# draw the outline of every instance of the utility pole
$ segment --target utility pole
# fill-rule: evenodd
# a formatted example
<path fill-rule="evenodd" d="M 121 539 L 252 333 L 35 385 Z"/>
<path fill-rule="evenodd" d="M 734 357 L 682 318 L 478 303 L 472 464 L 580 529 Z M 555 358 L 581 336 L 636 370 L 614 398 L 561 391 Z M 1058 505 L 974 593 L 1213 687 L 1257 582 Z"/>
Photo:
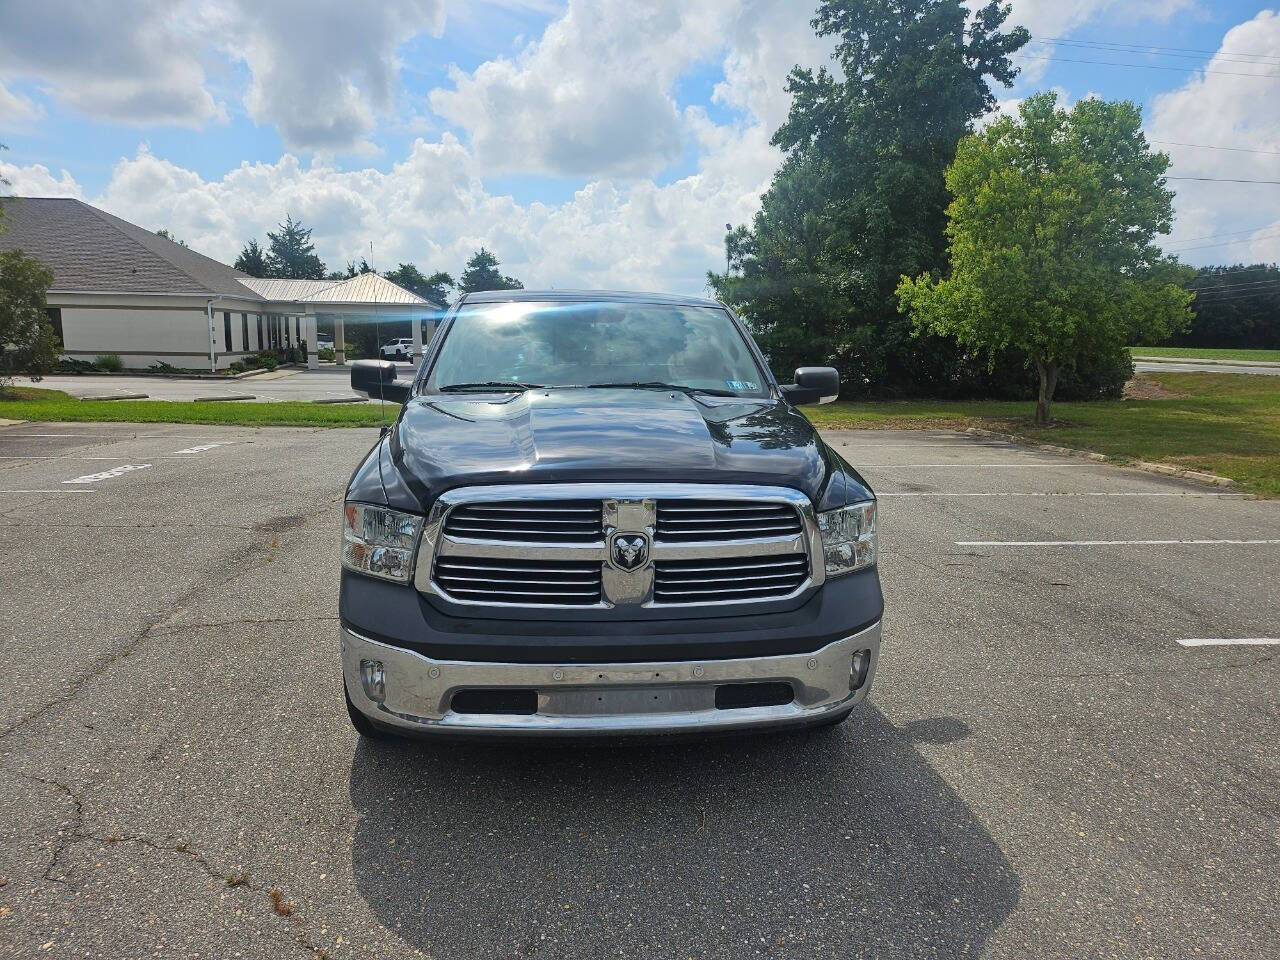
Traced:
<path fill-rule="evenodd" d="M 730 256 L 729 235 L 732 231 L 732 227 L 731 223 L 725 223 L 726 235 L 725 241 L 726 253 L 726 277 L 730 272 Z"/>

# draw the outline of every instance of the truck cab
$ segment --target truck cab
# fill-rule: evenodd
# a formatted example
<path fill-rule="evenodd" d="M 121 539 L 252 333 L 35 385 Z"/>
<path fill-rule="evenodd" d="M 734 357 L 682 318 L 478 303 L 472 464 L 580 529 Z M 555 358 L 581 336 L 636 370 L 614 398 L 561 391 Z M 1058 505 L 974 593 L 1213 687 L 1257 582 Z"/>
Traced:
<path fill-rule="evenodd" d="M 876 559 L 876 500 L 867 482 L 824 441 L 797 406 L 836 399 L 840 380 L 832 368 L 800 368 L 791 383 L 779 384 L 747 329 L 729 309 L 716 301 L 653 294 L 516 290 L 468 294 L 444 318 L 412 380 L 400 380 L 394 363 L 359 360 L 351 370 L 353 389 L 399 406 L 398 413 L 351 478 L 344 503 L 339 639 L 347 706 L 354 726 L 363 736 L 456 734 L 522 736 L 654 734 L 808 726 L 841 722 L 870 689 L 879 652 L 883 603 Z"/>

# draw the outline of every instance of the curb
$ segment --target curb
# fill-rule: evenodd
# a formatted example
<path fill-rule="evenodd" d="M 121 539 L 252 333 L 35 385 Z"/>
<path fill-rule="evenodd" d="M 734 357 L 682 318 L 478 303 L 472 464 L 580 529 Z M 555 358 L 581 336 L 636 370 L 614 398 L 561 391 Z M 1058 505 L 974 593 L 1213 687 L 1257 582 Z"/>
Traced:
<path fill-rule="evenodd" d="M 1033 449 L 1056 454 L 1124 466 L 1150 473 L 1176 477 L 1207 485 L 1223 487 L 1236 487 L 1236 481 L 1206 472 L 1176 467 L 1170 465 L 1136 460 L 1118 462 L 1105 455 L 1090 451 L 1037 442 L 1018 435 L 1003 433 L 982 428 L 970 427 L 965 430 L 966 434 L 1000 439 Z"/>
<path fill-rule="evenodd" d="M 80 397 L 80 401 L 108 401 L 131 400 L 142 400 L 149 399 L 148 394 L 138 393 L 133 394 L 122 394 L 110 395 L 88 396 Z"/>
<path fill-rule="evenodd" d="M 1157 357 L 1132 355 L 1132 359 L 1136 362 L 1172 364 L 1187 364 L 1273 368 L 1280 368 L 1280 362 L 1270 361 L 1232 360 L 1219 358 L 1173 357 Z"/>

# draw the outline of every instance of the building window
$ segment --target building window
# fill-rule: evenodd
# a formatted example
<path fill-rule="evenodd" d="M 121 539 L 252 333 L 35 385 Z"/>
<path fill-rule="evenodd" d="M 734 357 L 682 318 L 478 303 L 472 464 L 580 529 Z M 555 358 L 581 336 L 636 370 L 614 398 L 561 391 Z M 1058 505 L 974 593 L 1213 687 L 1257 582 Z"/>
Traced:
<path fill-rule="evenodd" d="M 250 348 L 249 345 L 249 337 L 248 314 L 243 312 L 241 315 L 242 339 L 242 348 L 243 352 L 248 352 Z"/>
<path fill-rule="evenodd" d="M 228 310 L 223 312 L 224 334 L 224 352 L 230 352 L 233 350 L 232 339 L 231 314 Z"/>
<path fill-rule="evenodd" d="M 51 307 L 46 309 L 48 319 L 53 329 L 57 343 L 60 349 L 64 347 L 64 339 L 61 309 Z"/>
<path fill-rule="evenodd" d="M 257 340 L 257 347 L 259 352 L 263 351 L 264 347 L 263 330 L 263 319 L 261 314 L 256 314 Z"/>

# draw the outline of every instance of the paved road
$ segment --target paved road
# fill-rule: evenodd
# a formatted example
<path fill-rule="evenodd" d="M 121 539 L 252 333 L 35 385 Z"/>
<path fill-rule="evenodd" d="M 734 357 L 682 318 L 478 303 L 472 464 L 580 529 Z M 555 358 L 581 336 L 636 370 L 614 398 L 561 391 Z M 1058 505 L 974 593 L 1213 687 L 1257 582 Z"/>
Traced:
<path fill-rule="evenodd" d="M 1193 361 L 1168 363 L 1135 361 L 1134 366 L 1136 373 L 1160 373 L 1193 372 L 1247 374 L 1274 376 L 1280 376 L 1280 365 L 1239 365 L 1219 363 L 1198 363 Z"/>
<path fill-rule="evenodd" d="M 1183 646 L 1180 640 L 1280 637 L 1280 506 L 1158 477 L 939 432 L 831 434 L 881 493 L 882 569 L 888 604 L 883 660 L 870 703 L 832 732 L 694 743 L 562 745 L 361 744 L 346 724 L 336 666 L 337 511 L 347 475 L 376 432 L 72 424 L 0 429 L 0 543 L 4 551 L 5 666 L 0 679 L 0 956 L 170 956 L 802 958 L 903 957 L 1275 957 L 1280 866 L 1280 651 L 1270 646 Z"/>
<path fill-rule="evenodd" d="M 158 400 L 187 401 L 210 396 L 230 397 L 251 395 L 258 401 L 305 401 L 353 397 L 359 396 L 350 389 L 350 366 L 323 365 L 319 369 L 281 370 L 240 380 L 182 379 L 145 376 L 59 375 L 46 377 L 34 386 L 65 391 L 77 397 L 94 397 L 141 393 Z M 397 363 L 402 379 L 412 376 L 413 364 Z"/>

